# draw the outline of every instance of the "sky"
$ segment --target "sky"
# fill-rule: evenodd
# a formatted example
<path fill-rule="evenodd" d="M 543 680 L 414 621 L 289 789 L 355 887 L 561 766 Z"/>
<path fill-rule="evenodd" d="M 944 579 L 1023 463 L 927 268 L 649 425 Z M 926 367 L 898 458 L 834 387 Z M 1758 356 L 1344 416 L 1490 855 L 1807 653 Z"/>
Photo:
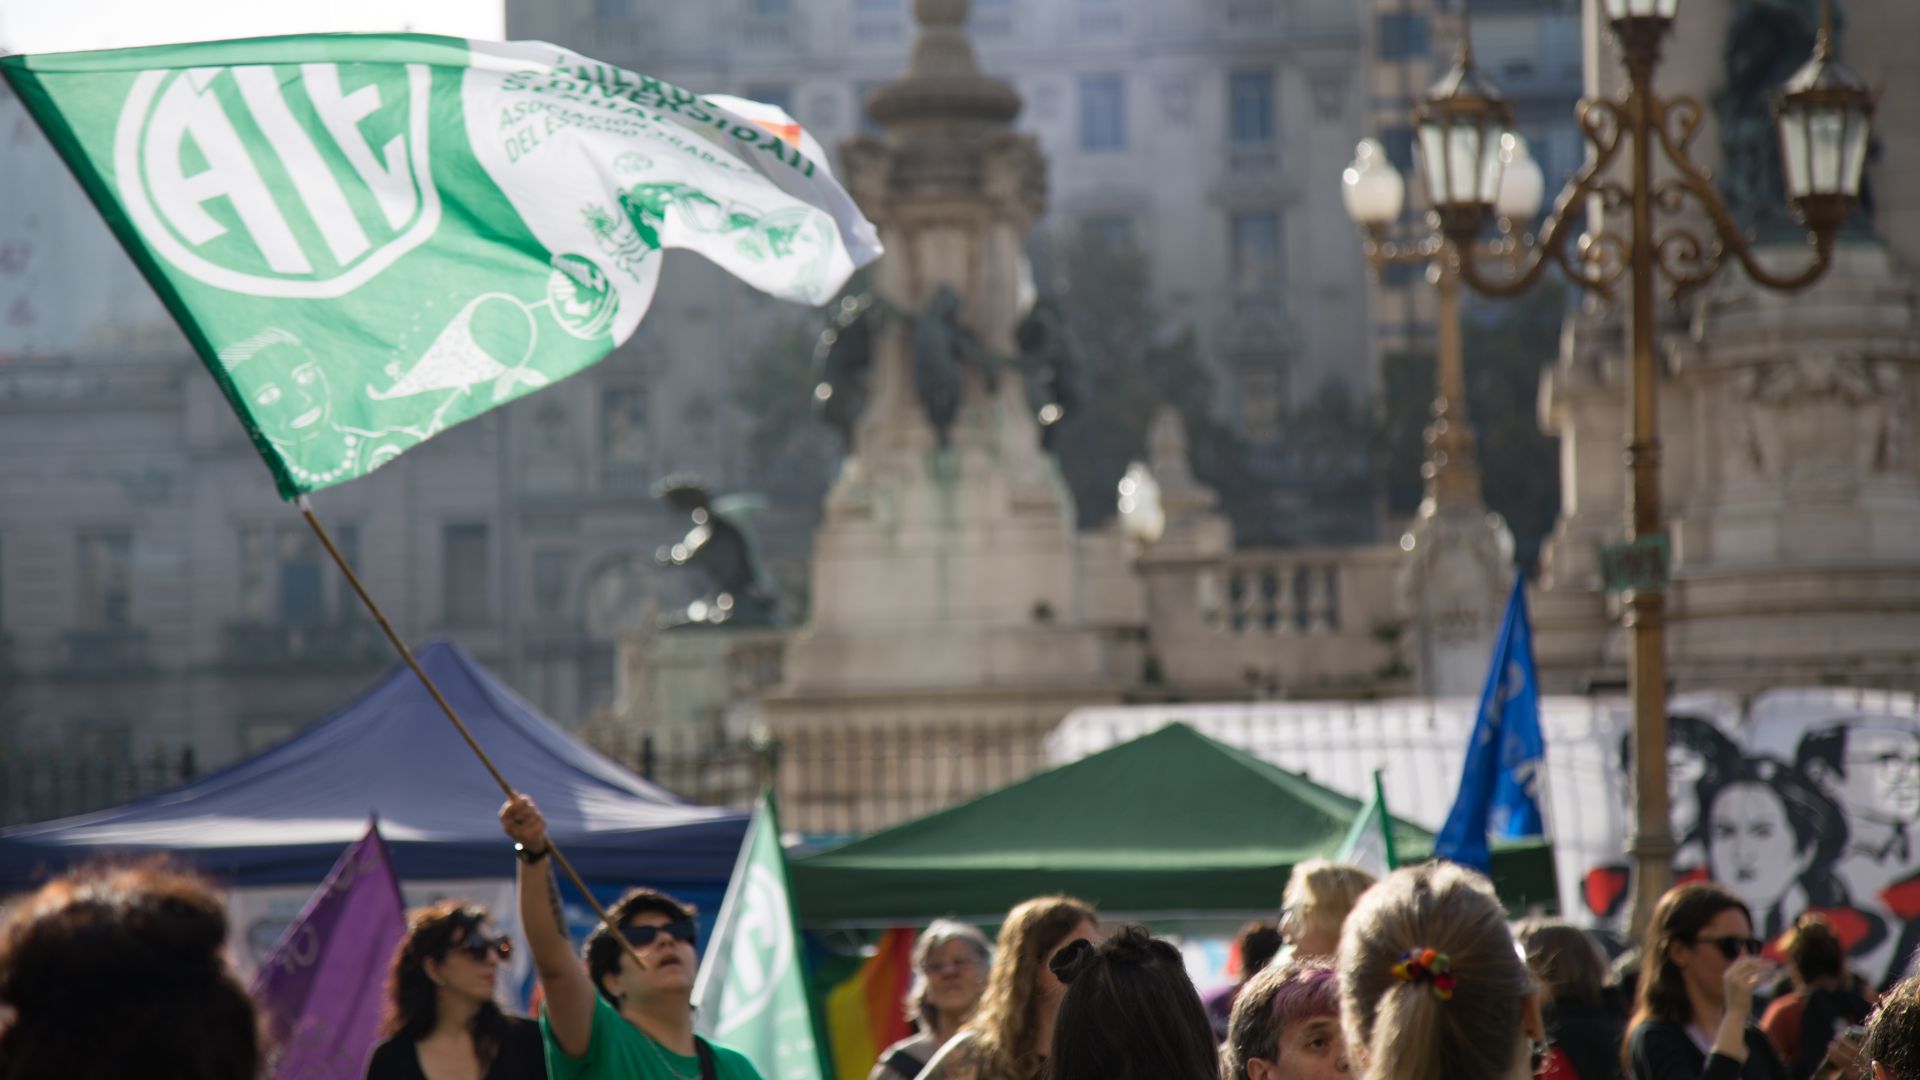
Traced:
<path fill-rule="evenodd" d="M 408 31 L 497 40 L 504 36 L 504 0 L 0 0 L 0 50 L 19 53 L 55 52 L 319 31 Z"/>

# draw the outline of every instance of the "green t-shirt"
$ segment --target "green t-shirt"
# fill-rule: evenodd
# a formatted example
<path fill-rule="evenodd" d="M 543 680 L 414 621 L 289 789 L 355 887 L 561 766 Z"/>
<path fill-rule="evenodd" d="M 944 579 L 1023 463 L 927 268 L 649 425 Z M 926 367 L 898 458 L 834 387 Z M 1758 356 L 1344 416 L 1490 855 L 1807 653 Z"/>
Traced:
<path fill-rule="evenodd" d="M 541 1011 L 541 1027 L 549 1080 L 696 1080 L 700 1075 L 699 1057 L 679 1055 L 660 1045 L 620 1015 L 603 996 L 595 994 L 588 1047 L 583 1057 L 569 1057 L 555 1042 L 544 1006 Z M 710 1042 L 718 1080 L 763 1080 L 752 1063 L 740 1053 Z"/>

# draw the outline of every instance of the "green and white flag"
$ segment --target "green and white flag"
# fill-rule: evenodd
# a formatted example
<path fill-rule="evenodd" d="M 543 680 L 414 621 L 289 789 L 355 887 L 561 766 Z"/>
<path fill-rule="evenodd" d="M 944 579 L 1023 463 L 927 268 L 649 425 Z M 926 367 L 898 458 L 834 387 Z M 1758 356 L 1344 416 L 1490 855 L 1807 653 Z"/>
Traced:
<path fill-rule="evenodd" d="M 417 35 L 306 35 L 97 52 L 0 57 L 0 68 L 202 356 L 288 498 L 358 477 L 447 428 L 591 365 L 632 334 L 650 306 L 666 247 L 696 251 L 756 288 L 787 300 L 820 305 L 881 251 L 876 233 L 829 171 L 816 143 L 778 108 L 692 92 L 540 42 L 496 43 Z"/>
<path fill-rule="evenodd" d="M 774 801 L 768 790 L 757 804 L 693 989 L 698 1033 L 745 1055 L 767 1080 L 830 1080 L 807 983 Z"/>
<path fill-rule="evenodd" d="M 1373 772 L 1373 787 L 1371 797 L 1351 826 L 1333 861 L 1363 869 L 1377 877 L 1383 877 L 1398 866 L 1390 816 L 1385 801 L 1380 771 Z"/>

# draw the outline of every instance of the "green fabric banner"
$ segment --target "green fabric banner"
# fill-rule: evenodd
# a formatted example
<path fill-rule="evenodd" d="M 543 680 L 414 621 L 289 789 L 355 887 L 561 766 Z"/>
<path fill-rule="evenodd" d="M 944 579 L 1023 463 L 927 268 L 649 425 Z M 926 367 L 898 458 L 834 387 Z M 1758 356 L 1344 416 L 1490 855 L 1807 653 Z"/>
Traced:
<path fill-rule="evenodd" d="M 693 994 L 699 1033 L 746 1056 L 767 1080 L 830 1080 L 832 1075 L 826 1064 L 803 961 L 775 803 L 770 792 L 762 793 L 699 970 Z"/>
<path fill-rule="evenodd" d="M 47 134 L 200 353 L 288 498 L 361 476 L 447 428 L 593 364 L 632 334 L 651 304 L 665 247 L 696 251 L 754 287 L 790 301 L 820 305 L 881 251 L 876 233 L 831 174 L 820 148 L 781 110 L 756 103 L 692 92 L 540 42 L 491 43 L 415 35 L 309 35 L 98 52 L 0 57 L 0 71 Z"/>

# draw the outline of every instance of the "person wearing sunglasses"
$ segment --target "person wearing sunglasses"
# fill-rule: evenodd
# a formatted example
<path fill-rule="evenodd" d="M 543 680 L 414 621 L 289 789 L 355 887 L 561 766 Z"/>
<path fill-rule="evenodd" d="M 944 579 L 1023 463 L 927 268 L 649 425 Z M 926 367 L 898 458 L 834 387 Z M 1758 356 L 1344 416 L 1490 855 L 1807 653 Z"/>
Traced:
<path fill-rule="evenodd" d="M 1740 899 L 1718 885 L 1695 883 L 1674 887 L 1661 898 L 1650 918 L 1643 955 L 1646 959 L 1622 1063 L 1633 1080 L 1788 1080 L 1789 1073 L 1767 1037 L 1753 1023 L 1753 990 L 1774 978 L 1776 965 L 1760 956 L 1762 942 L 1755 938 L 1751 912 Z"/>
<path fill-rule="evenodd" d="M 669 895 L 650 889 L 633 889 L 608 911 L 612 921 L 597 927 L 587 943 L 585 966 L 573 953 L 566 934 L 558 884 L 550 865 L 546 823 L 531 798 L 517 794 L 499 811 L 503 828 L 514 842 L 519 860 L 518 889 L 521 923 L 545 1001 L 541 1021 L 548 1075 L 555 1080 L 762 1080 L 756 1069 L 743 1055 L 694 1035 L 692 993 L 697 966 L 695 912 Z"/>
<path fill-rule="evenodd" d="M 494 1001 L 501 969 L 512 953 L 509 939 L 492 933 L 487 909 L 462 900 L 449 900 L 410 913 L 407 932 L 393 958 L 388 977 L 388 1008 L 383 1030 L 387 1038 L 376 1048 L 365 1073 L 367 1080 L 541 1080 L 546 1076 L 539 1030 L 534 1021 L 505 1014 Z"/>

